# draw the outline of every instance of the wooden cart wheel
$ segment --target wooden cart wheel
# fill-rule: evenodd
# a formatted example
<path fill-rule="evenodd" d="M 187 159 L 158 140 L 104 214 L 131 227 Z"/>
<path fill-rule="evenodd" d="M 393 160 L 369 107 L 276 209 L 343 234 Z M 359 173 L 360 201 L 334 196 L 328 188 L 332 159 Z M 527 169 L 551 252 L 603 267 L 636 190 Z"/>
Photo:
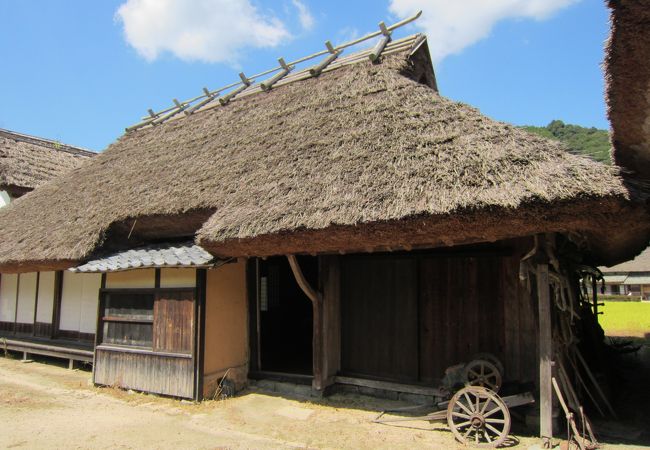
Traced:
<path fill-rule="evenodd" d="M 486 360 L 477 359 L 471 361 L 464 366 L 463 375 L 466 385 L 473 386 L 478 386 L 485 387 L 495 392 L 498 392 L 502 384 L 502 375 L 496 366 L 492 363 Z"/>
<path fill-rule="evenodd" d="M 472 356 L 471 360 L 485 360 L 490 362 L 496 366 L 498 370 L 502 377 L 503 377 L 505 373 L 504 371 L 504 367 L 502 363 L 496 356 L 491 353 L 486 352 L 482 352 L 476 354 Z"/>
<path fill-rule="evenodd" d="M 447 422 L 456 439 L 463 444 L 479 447 L 498 447 L 504 442 L 510 431 L 511 420 L 508 408 L 498 395 L 488 389 L 477 386 L 468 386 L 458 391 L 450 400 L 447 411 Z"/>

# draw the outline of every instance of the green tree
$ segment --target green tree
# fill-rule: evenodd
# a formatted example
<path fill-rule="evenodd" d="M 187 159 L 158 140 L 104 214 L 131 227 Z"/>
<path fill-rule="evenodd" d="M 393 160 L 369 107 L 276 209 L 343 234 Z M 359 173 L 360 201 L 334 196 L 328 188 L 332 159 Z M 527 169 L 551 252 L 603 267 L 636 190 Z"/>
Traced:
<path fill-rule="evenodd" d="M 610 148 L 611 148 L 609 133 L 607 130 L 598 129 L 593 127 L 589 128 L 570 124 L 566 124 L 560 120 L 552 120 L 546 127 L 524 126 L 522 128 L 528 131 L 547 138 L 558 140 L 566 144 L 570 151 L 575 153 L 587 155 L 596 160 L 607 164 L 611 164 Z"/>

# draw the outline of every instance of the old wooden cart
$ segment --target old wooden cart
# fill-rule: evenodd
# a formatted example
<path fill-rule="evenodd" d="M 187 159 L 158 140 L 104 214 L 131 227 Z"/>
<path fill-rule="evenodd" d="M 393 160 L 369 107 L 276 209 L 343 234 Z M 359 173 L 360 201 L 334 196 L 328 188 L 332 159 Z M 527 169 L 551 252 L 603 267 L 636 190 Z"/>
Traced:
<path fill-rule="evenodd" d="M 390 412 L 405 411 L 405 409 L 382 412 L 373 422 L 377 423 L 388 423 L 421 420 L 432 422 L 446 422 L 457 440 L 462 443 L 479 447 L 498 447 L 503 444 L 509 435 L 511 424 L 510 408 L 534 403 L 534 398 L 530 392 L 500 398 L 497 392 L 501 386 L 503 368 L 498 360 L 490 355 L 483 355 L 481 359 L 475 359 L 464 365 L 460 365 L 449 368 L 446 375 L 447 383 L 457 386 L 460 379 L 464 385 L 446 400 L 437 404 L 439 409 L 423 416 L 411 417 L 388 418 L 384 415 Z M 440 392 L 446 392 L 444 387 Z"/>

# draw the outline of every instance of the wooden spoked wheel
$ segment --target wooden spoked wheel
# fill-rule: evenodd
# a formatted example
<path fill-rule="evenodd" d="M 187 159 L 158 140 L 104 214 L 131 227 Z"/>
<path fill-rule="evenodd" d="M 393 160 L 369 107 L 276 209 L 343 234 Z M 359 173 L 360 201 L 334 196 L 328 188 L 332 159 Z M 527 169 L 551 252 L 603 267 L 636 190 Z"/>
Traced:
<path fill-rule="evenodd" d="M 482 352 L 473 355 L 471 360 L 485 360 L 494 364 L 497 368 L 502 377 L 504 376 L 504 367 L 502 363 L 496 356 L 491 353 L 486 352 Z"/>
<path fill-rule="evenodd" d="M 498 392 L 502 384 L 502 375 L 496 366 L 488 360 L 477 359 L 471 361 L 465 365 L 463 372 L 465 384 L 471 386 L 479 386 L 487 388 L 495 392 Z"/>
<path fill-rule="evenodd" d="M 458 391 L 450 400 L 447 411 L 447 422 L 456 439 L 463 444 L 479 447 L 499 447 L 509 435 L 511 420 L 508 408 L 498 395 L 486 388 L 475 386 L 468 386 Z"/>

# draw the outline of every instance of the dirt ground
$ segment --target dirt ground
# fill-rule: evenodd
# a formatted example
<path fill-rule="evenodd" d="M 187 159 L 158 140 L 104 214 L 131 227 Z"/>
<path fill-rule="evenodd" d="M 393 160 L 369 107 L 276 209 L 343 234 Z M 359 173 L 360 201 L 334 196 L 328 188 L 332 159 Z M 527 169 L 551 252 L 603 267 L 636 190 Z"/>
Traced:
<path fill-rule="evenodd" d="M 209 401 L 198 404 L 108 388 L 94 388 L 90 382 L 90 371 L 72 370 L 47 362 L 22 363 L 18 360 L 0 357 L 0 448 L 46 448 L 177 449 L 181 448 L 212 449 L 324 448 L 363 449 L 464 448 L 455 443 L 446 425 L 414 422 L 399 428 L 370 423 L 380 410 L 405 405 L 398 402 L 380 400 L 354 395 L 336 395 L 317 403 L 275 396 L 252 389 L 226 401 Z M 538 443 L 536 438 L 512 438 L 511 445 L 526 448 Z"/>

